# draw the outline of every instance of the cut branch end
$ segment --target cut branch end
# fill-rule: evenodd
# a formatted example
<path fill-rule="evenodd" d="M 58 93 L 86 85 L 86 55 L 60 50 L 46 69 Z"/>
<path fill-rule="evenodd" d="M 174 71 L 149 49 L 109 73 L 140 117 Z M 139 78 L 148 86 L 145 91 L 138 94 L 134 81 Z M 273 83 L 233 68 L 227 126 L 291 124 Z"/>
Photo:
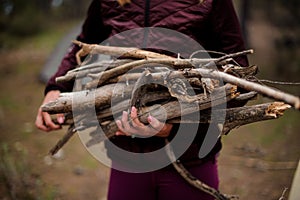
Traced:
<path fill-rule="evenodd" d="M 284 111 L 290 108 L 291 108 L 291 106 L 282 102 L 275 102 L 271 104 L 266 111 L 266 115 L 269 116 L 273 116 L 271 117 L 277 118 L 283 115 Z"/>

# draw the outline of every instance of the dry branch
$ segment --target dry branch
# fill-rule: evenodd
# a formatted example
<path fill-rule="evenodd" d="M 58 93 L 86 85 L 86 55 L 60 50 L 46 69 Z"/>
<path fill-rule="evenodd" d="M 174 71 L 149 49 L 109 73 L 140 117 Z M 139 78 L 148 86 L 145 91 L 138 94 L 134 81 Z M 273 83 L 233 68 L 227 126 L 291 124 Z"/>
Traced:
<path fill-rule="evenodd" d="M 125 64 L 118 67 L 113 68 L 103 72 L 98 73 L 100 74 L 95 74 L 92 76 L 95 80 L 89 82 L 86 86 L 87 89 L 90 89 L 98 87 L 110 79 L 115 77 L 126 73 L 130 70 L 139 66 L 143 66 L 144 65 L 149 67 L 150 64 L 158 64 L 167 66 L 172 67 L 170 68 L 174 70 L 182 69 L 186 69 L 197 68 L 199 65 L 207 62 L 207 60 L 199 59 L 182 59 L 171 58 L 167 59 L 157 59 L 139 60 L 128 63 Z M 231 70 L 230 69 L 231 73 L 235 73 L 239 75 L 240 77 L 244 77 L 245 75 L 256 74 L 257 70 L 257 68 L 258 67 L 254 66 L 249 68 L 243 68 L 245 69 L 239 68 L 239 70 L 234 70 L 238 67 L 234 67 L 236 68 Z M 215 62 L 216 59 L 211 59 L 214 60 L 210 62 Z M 195 75 L 193 76 L 199 76 L 199 74 Z"/>
<path fill-rule="evenodd" d="M 121 99 L 129 96 L 134 86 L 120 83 L 116 84 L 109 84 L 95 90 L 89 91 L 89 90 L 64 94 L 58 99 L 54 102 L 49 103 L 43 106 L 42 108 L 44 112 L 48 112 L 52 114 L 57 113 L 65 113 L 72 112 L 72 105 L 77 107 L 75 108 L 79 110 L 84 109 L 85 106 L 90 107 L 100 107 L 106 104 L 110 104 L 112 98 L 119 98 Z M 163 84 L 166 80 L 166 78 L 171 79 L 184 76 L 187 77 L 196 77 L 198 78 L 203 76 L 214 76 L 214 78 L 220 78 L 221 75 L 225 74 L 227 78 L 226 81 L 231 83 L 235 83 L 237 78 L 236 77 L 219 72 L 213 73 L 213 75 L 209 75 L 209 72 L 214 72 L 210 70 L 194 69 L 179 71 L 175 71 L 156 73 L 151 74 L 153 81 L 159 83 Z M 128 74 L 124 79 L 136 80 L 141 74 Z M 253 84 L 257 87 L 267 88 L 265 89 L 271 90 L 264 86 L 241 79 L 237 79 L 241 81 L 245 81 L 249 85 L 252 86 Z M 241 88 L 243 85 L 245 89 L 250 89 L 247 85 L 241 84 Z M 72 101 L 75 97 L 77 101 Z M 250 75 L 254 72 L 250 71 Z M 255 88 L 252 90 L 256 91 Z"/>
<path fill-rule="evenodd" d="M 109 55 L 117 57 L 135 58 L 138 59 L 159 58 L 169 58 L 171 57 L 165 55 L 149 51 L 142 50 L 137 48 L 121 47 L 113 47 L 100 45 L 92 44 L 86 44 L 75 40 L 72 42 L 82 48 L 81 49 L 76 55 L 77 61 L 78 64 L 82 63 L 81 62 L 80 58 L 85 56 L 89 54 L 100 54 Z"/>
<path fill-rule="evenodd" d="M 208 109 L 212 107 L 212 105 L 216 106 L 227 102 L 233 99 L 239 95 L 239 93 L 236 93 L 237 88 L 235 86 L 227 84 L 225 86 L 215 89 L 212 94 L 208 96 L 203 95 L 200 97 L 199 95 L 199 100 L 192 103 L 173 101 L 160 106 L 155 105 L 150 107 L 140 108 L 139 118 L 143 122 L 147 122 L 147 117 L 149 114 L 159 120 L 164 120 L 164 113 L 166 113 L 166 120 L 186 115 L 203 110 Z"/>
<path fill-rule="evenodd" d="M 270 87 L 264 86 L 257 83 L 252 82 L 227 74 L 226 73 L 214 70 L 210 70 L 199 68 L 197 69 L 193 69 L 193 71 L 195 71 L 201 75 L 203 77 L 216 79 L 220 79 L 226 82 L 236 85 L 249 91 L 253 91 L 257 92 L 262 95 L 269 97 L 276 100 L 282 101 L 293 106 L 295 109 L 300 110 L 300 98 L 296 96 L 274 89 Z"/>
<path fill-rule="evenodd" d="M 57 100 L 46 104 L 42 106 L 42 110 L 51 114 L 62 113 L 67 113 L 72 112 L 74 108 L 78 111 L 83 110 L 90 108 L 101 107 L 106 105 L 110 105 L 112 98 L 115 98 L 115 100 L 127 98 L 130 95 L 134 85 L 128 85 L 120 83 L 122 84 L 109 84 L 95 90 L 86 90 L 77 92 L 67 93 L 62 94 Z"/>
<path fill-rule="evenodd" d="M 175 169 L 181 176 L 184 179 L 191 185 L 196 188 L 214 197 L 218 200 L 224 200 L 237 199 L 237 196 L 227 195 L 222 194 L 222 193 L 215 189 L 202 182 L 191 174 L 183 165 L 179 160 L 176 160 L 176 157 L 170 144 L 166 138 L 166 147 L 165 145 L 166 152 Z"/>
<path fill-rule="evenodd" d="M 177 119 L 175 115 L 169 113 L 167 123 L 224 123 L 223 126 L 222 135 L 227 134 L 233 129 L 241 126 L 261 121 L 276 119 L 283 115 L 283 112 L 291 107 L 286 104 L 278 102 L 274 102 L 272 103 L 268 103 L 250 106 L 239 107 L 235 108 L 226 109 L 222 109 L 214 111 L 212 118 L 211 112 L 207 110 L 201 112 L 200 116 L 195 117 L 192 115 L 187 115 L 193 113 L 193 112 L 184 111 L 181 115 L 184 116 L 184 120 L 180 119 Z M 85 145 L 88 147 L 97 144 L 104 140 L 113 136 L 118 129 L 114 121 L 112 121 L 98 129 L 99 132 L 93 136 L 91 140 Z M 155 117 L 160 118 L 167 109 L 161 106 L 157 106 L 151 111 L 151 115 Z M 140 112 L 140 120 L 146 122 L 146 117 L 149 112 L 150 108 L 142 109 L 145 112 Z M 97 124 L 93 126 L 99 126 L 98 122 L 96 122 Z M 200 118 L 196 122 L 195 119 Z M 225 118 L 221 117 L 225 115 Z"/>
<path fill-rule="evenodd" d="M 82 48 L 77 54 L 78 65 L 80 62 L 81 64 L 80 58 L 85 56 L 89 54 L 100 54 L 109 55 L 117 57 L 122 57 L 138 59 L 160 59 L 158 58 L 174 59 L 174 58 L 166 55 L 157 53 L 155 52 L 138 49 L 139 48 L 126 47 L 106 46 L 94 44 L 86 44 L 76 40 L 72 42 Z M 227 59 L 249 54 L 251 54 L 254 52 L 252 49 L 248 50 L 247 50 L 230 54 L 227 54 L 219 58 L 215 59 L 209 58 L 211 59 L 190 59 L 190 61 L 194 61 L 194 64 L 203 64 L 204 62 L 210 65 L 212 64 L 216 64 L 222 62 Z M 200 60 L 200 63 L 196 62 Z"/>
<path fill-rule="evenodd" d="M 77 132 L 74 126 L 74 125 L 75 124 L 71 125 L 70 126 L 67 131 L 67 132 L 56 144 L 56 145 L 48 152 L 52 155 L 56 154 L 69 140 L 73 135 Z"/>
<path fill-rule="evenodd" d="M 268 103 L 250 106 L 240 107 L 223 110 L 216 110 L 214 114 L 214 119 L 213 123 L 217 123 L 224 122 L 222 134 L 227 134 L 231 130 L 237 127 L 259 121 L 269 120 L 272 119 L 276 119 L 283 115 L 284 111 L 290 107 L 285 104 L 277 102 L 273 103 Z M 106 139 L 112 137 L 117 129 L 116 125 L 113 121 L 102 127 L 102 130 L 99 126 L 99 121 L 95 122 L 90 122 L 91 124 L 85 124 L 87 129 L 92 124 L 96 127 L 98 127 L 94 134 L 92 139 L 86 144 L 89 147 L 95 144 L 97 144 Z M 188 115 L 184 117 L 185 121 L 176 118 L 168 120 L 169 123 L 210 123 L 212 118 L 210 111 L 203 111 L 201 113 L 199 121 L 195 121 L 193 116 Z M 69 129 L 67 135 L 55 145 L 50 152 L 54 154 L 56 152 L 65 144 L 74 133 L 69 131 L 75 129 Z M 161 112 L 163 112 L 163 108 L 161 111 L 161 107 L 157 107 L 158 111 L 150 114 L 159 117 Z M 103 112 L 97 116 L 100 120 L 103 116 Z M 226 116 L 225 119 L 221 118 L 218 118 L 218 116 L 223 116 L 225 112 Z M 111 116 L 111 114 L 107 110 L 106 117 Z M 119 111 L 126 110 L 121 108 L 120 108 Z M 74 123 L 71 120 L 70 125 Z M 141 116 L 145 115 L 142 112 Z"/>
<path fill-rule="evenodd" d="M 86 88 L 89 89 L 95 88 L 100 86 L 108 80 L 113 77 L 126 73 L 130 70 L 137 67 L 142 65 L 153 64 L 157 63 L 158 64 L 162 64 L 175 67 L 185 68 L 189 68 L 194 67 L 189 61 L 179 59 L 171 58 L 169 59 L 156 59 L 140 60 L 134 61 L 106 71 L 102 72 L 97 75 L 93 75 L 95 76 L 93 77 L 96 79 L 90 82 L 86 85 Z M 99 77 L 97 78 L 95 78 L 95 77 Z"/>
<path fill-rule="evenodd" d="M 70 81 L 74 81 L 77 78 L 83 78 L 87 76 L 88 74 L 92 74 L 99 73 L 108 69 L 109 69 L 128 63 L 133 61 L 129 59 L 118 59 L 120 60 L 116 60 L 110 61 L 112 60 L 97 62 L 99 63 L 94 63 L 76 68 L 73 70 L 68 71 L 66 75 L 62 76 L 56 78 L 56 82 L 61 83 Z"/>
<path fill-rule="evenodd" d="M 226 135 L 232 130 L 241 126 L 257 122 L 266 120 L 277 119 L 283 115 L 284 111 L 290 108 L 291 106 L 287 104 L 280 102 L 275 102 L 271 103 L 259 104 L 257 105 L 240 107 L 225 109 L 218 110 L 214 111 L 213 121 L 210 111 L 205 111 L 201 113 L 199 121 L 195 121 L 193 115 L 189 116 L 185 116 L 184 121 L 180 119 L 172 119 L 167 122 L 172 123 L 224 123 L 222 133 L 222 135 Z M 225 116 L 225 120 L 223 117 L 221 116 Z"/>

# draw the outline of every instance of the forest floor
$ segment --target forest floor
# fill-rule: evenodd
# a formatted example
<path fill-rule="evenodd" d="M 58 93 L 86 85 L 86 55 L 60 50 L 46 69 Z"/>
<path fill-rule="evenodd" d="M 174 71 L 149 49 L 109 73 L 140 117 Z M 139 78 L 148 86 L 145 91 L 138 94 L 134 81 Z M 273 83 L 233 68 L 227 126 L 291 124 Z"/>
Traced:
<path fill-rule="evenodd" d="M 103 165 L 92 157 L 81 143 L 79 137 L 75 136 L 63 149 L 63 153 L 55 158 L 48 157 L 47 152 L 65 132 L 65 129 L 56 132 L 46 133 L 37 130 L 34 125 L 37 110 L 42 101 L 44 85 L 38 81 L 38 76 L 41 69 L 55 45 L 63 34 L 68 30 L 65 26 L 25 40 L 15 48 L 0 52 L 1 61 L 0 68 L 0 133 L 0 155 L 1 161 L 0 170 L 0 199 L 12 199 L 12 197 L 19 197 L 16 199 L 53 199 L 76 200 L 86 199 L 91 200 L 102 200 L 106 199 L 107 188 L 109 176 L 109 168 Z M 239 195 L 241 199 L 253 199 L 276 200 L 280 198 L 285 188 L 290 189 L 293 177 L 298 161 L 300 153 L 299 144 L 300 138 L 299 131 L 300 127 L 299 118 L 299 113 L 291 109 L 280 119 L 248 125 L 235 130 L 223 138 L 223 149 L 219 158 L 220 192 Z M 253 39 L 252 44 L 257 46 L 256 54 L 264 53 L 260 45 L 264 42 Z M 260 58 L 253 55 L 251 59 L 255 64 L 260 63 Z M 258 24 L 251 28 L 260 28 L 268 34 L 269 30 Z M 259 97 L 256 101 L 261 102 L 270 101 Z"/>

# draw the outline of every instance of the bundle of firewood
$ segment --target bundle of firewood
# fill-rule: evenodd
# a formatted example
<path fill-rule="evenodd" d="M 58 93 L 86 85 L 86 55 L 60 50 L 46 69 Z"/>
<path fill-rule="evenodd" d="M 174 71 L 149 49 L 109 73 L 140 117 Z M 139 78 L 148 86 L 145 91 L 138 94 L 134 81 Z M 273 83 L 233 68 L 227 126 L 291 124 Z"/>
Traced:
<path fill-rule="evenodd" d="M 253 53 L 253 49 L 222 56 L 218 58 L 196 58 L 188 59 L 176 58 L 153 52 L 132 48 L 114 47 L 84 44 L 75 40 L 74 42 L 83 48 L 77 53 L 77 60 L 80 65 L 63 76 L 57 78 L 57 82 L 75 81 L 75 87 L 76 91 L 68 93 L 62 93 L 56 101 L 48 103 L 42 106 L 42 110 L 51 114 L 66 113 L 65 125 L 70 125 L 69 133 L 50 151 L 53 155 L 67 142 L 71 135 L 77 131 L 95 127 L 94 131 L 90 132 L 91 140 L 85 145 L 90 146 L 113 136 L 117 129 L 115 121 L 122 112 L 128 110 L 133 106 L 137 108 L 140 121 L 146 123 L 149 114 L 162 121 L 170 123 L 213 123 L 224 122 L 222 134 L 226 134 L 235 127 L 263 120 L 275 119 L 282 115 L 284 110 L 292 106 L 299 110 L 300 102 L 298 97 L 258 84 L 255 76 L 258 70 L 257 66 L 242 67 L 233 64 L 234 58 L 243 55 Z M 282 102 L 277 102 L 248 106 L 243 104 L 259 94 L 263 95 Z M 110 60 L 87 63 L 90 59 L 86 57 L 86 63 L 81 63 L 81 56 L 104 54 L 114 57 Z M 220 118 L 211 116 L 211 106 L 232 105 L 229 109 L 223 106 L 218 110 L 214 110 Z M 193 113 L 201 111 L 200 117 L 196 122 L 193 118 Z M 240 87 L 244 92 L 239 92 Z"/>
<path fill-rule="evenodd" d="M 150 115 L 163 122 L 172 123 L 213 123 L 222 124 L 221 134 L 226 134 L 236 127 L 263 120 L 275 119 L 283 115 L 284 111 L 292 106 L 296 109 L 300 110 L 300 101 L 299 97 L 262 85 L 255 76 L 258 70 L 257 66 L 240 67 L 235 61 L 236 57 L 252 53 L 252 50 L 223 55 L 218 58 L 193 58 L 189 59 L 177 58 L 149 51 L 134 48 L 114 47 L 95 45 L 90 45 L 75 41 L 82 48 L 76 55 L 79 66 L 65 75 L 57 78 L 56 82 L 65 82 L 74 81 L 74 91 L 69 93 L 62 93 L 56 101 L 48 103 L 42 106 L 42 110 L 51 114 L 65 113 L 66 119 L 64 125 L 69 125 L 68 133 L 49 151 L 53 156 L 71 137 L 77 131 L 89 130 L 90 139 L 86 144 L 87 148 L 113 136 L 118 129 L 115 120 L 121 116 L 123 111 L 129 111 L 132 106 L 137 107 L 139 120 L 147 124 L 147 117 Z M 189 183 L 219 199 L 231 199 L 231 197 L 224 195 L 194 178 L 183 167 L 179 162 L 173 162 L 174 167 Z M 248 106 L 244 106 L 247 101 L 254 99 L 258 95 L 266 96 L 280 102 L 273 102 Z M 93 61 L 93 55 L 103 54 L 111 56 L 110 60 Z M 169 157 L 173 156 L 172 150 L 168 149 L 167 153 Z M 81 57 L 85 57 L 85 62 L 81 63 Z M 193 117 L 201 111 L 200 117 Z"/>

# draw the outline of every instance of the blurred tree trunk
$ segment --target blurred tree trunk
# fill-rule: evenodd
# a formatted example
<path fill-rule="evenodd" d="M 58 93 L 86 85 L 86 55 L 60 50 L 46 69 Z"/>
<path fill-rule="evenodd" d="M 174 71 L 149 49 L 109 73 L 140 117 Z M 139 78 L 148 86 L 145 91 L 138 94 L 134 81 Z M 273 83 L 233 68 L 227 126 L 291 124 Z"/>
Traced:
<path fill-rule="evenodd" d="M 240 15 L 241 27 L 245 42 L 246 47 L 248 47 L 249 46 L 247 24 L 249 23 L 247 23 L 250 17 L 250 1 L 248 0 L 241 0 L 240 9 Z"/>
<path fill-rule="evenodd" d="M 76 18 L 80 18 L 84 17 L 84 15 L 87 11 L 87 6 L 89 3 L 88 1 L 84 0 L 77 0 L 76 2 L 73 0 L 64 0 L 64 6 L 68 8 L 67 10 L 68 11 L 64 13 L 69 16 L 68 17 Z"/>
<path fill-rule="evenodd" d="M 43 12 L 45 14 L 49 14 L 49 12 L 51 8 L 51 2 L 53 1 L 49 0 L 33 0 L 39 10 Z M 27 1 L 28 3 L 28 0 Z"/>

